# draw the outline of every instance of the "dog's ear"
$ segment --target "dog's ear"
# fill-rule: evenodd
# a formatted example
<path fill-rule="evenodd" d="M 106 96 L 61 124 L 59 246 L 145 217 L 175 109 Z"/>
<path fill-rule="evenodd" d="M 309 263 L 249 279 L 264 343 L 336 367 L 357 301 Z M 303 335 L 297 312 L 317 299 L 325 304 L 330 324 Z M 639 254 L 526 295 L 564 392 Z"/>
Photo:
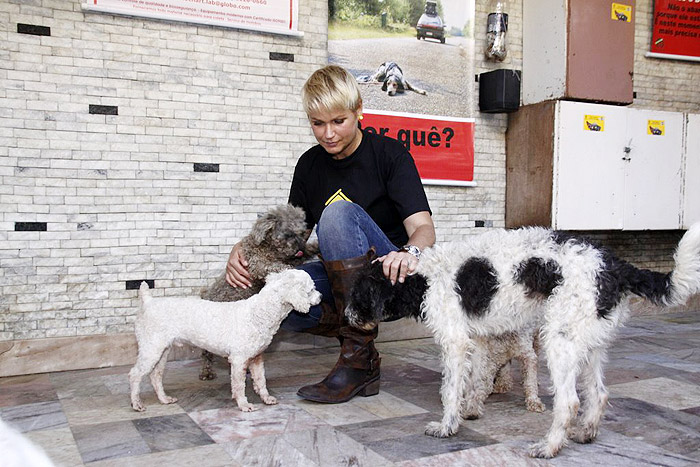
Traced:
<path fill-rule="evenodd" d="M 387 80 L 384 80 L 382 86 L 381 90 L 385 92 L 387 89 Z"/>
<path fill-rule="evenodd" d="M 294 310 L 300 313 L 308 313 L 311 306 L 320 303 L 321 295 L 316 290 L 313 282 L 310 277 L 306 277 L 305 279 L 299 280 L 288 289 L 287 300 Z M 302 271 L 297 272 L 302 272 L 308 276 L 308 274 Z"/>
<path fill-rule="evenodd" d="M 266 213 L 256 221 L 250 235 L 255 245 L 261 245 L 268 237 L 270 233 L 275 229 L 276 225 L 276 218 L 269 213 Z"/>

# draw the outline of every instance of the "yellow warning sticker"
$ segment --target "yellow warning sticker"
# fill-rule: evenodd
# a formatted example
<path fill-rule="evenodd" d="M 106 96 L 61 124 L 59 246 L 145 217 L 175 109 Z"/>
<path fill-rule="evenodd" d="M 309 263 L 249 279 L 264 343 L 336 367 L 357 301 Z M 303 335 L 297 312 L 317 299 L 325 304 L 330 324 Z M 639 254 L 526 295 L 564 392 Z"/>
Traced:
<path fill-rule="evenodd" d="M 632 18 L 632 6 L 624 4 L 616 3 L 612 3 L 611 14 L 611 19 L 618 21 L 631 22 Z"/>
<path fill-rule="evenodd" d="M 352 202 L 342 191 L 342 189 L 338 189 L 325 203 L 325 207 L 333 203 L 334 202 L 342 200 L 350 202 Z"/>
<path fill-rule="evenodd" d="M 661 120 L 648 120 L 647 127 L 647 135 L 662 136 L 665 134 L 665 121 Z"/>
<path fill-rule="evenodd" d="M 600 132 L 604 131 L 604 122 L 605 116 L 588 115 L 584 115 L 584 131 L 591 131 Z"/>

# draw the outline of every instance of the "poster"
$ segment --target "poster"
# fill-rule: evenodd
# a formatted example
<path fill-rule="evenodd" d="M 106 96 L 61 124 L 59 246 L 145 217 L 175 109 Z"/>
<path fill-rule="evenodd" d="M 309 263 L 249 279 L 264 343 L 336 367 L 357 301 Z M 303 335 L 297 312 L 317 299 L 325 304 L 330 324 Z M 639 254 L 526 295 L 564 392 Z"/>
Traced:
<path fill-rule="evenodd" d="M 396 139 L 405 145 L 413 157 L 423 184 L 444 185 L 457 185 L 468 186 L 473 185 L 474 165 L 474 119 L 442 117 L 405 113 L 378 111 L 364 108 L 362 126 L 367 131 L 385 135 Z"/>
<path fill-rule="evenodd" d="M 650 51 L 646 56 L 651 57 L 696 61 L 700 61 L 700 0 L 655 0 L 652 27 L 652 37 Z"/>
<path fill-rule="evenodd" d="M 82 6 L 85 10 L 144 17 L 174 21 L 178 21 L 244 29 L 289 35 L 301 35 L 297 28 L 298 8 L 298 0 L 83 0 Z"/>
<path fill-rule="evenodd" d="M 404 130 L 399 134 L 387 134 L 401 141 L 403 136 L 410 135 L 410 141 L 403 140 L 414 158 L 424 184 L 475 185 L 473 173 L 474 159 L 474 40 L 473 36 L 474 0 L 391 0 L 377 1 L 329 0 L 329 63 L 344 66 L 358 80 L 363 100 L 365 118 L 361 125 Z M 391 96 L 381 80 L 372 79 L 383 66 L 392 63 L 397 65 L 404 80 L 422 93 L 406 89 Z M 447 135 L 441 132 L 447 128 L 460 128 L 448 143 L 437 147 L 430 146 L 427 139 L 437 131 L 444 142 Z M 414 136 L 420 144 L 425 137 L 425 145 L 413 144 Z"/>

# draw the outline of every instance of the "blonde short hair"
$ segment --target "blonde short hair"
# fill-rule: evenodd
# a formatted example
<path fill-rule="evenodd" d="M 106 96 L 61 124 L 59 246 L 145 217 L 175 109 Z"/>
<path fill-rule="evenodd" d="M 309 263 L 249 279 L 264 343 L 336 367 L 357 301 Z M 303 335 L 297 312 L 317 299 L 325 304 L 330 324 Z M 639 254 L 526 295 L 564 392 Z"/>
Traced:
<path fill-rule="evenodd" d="M 302 103 L 307 115 L 321 111 L 347 110 L 356 111 L 362 106 L 362 100 L 359 88 L 355 79 L 345 68 L 335 65 L 328 65 L 314 72 L 305 83 L 302 89 Z"/>

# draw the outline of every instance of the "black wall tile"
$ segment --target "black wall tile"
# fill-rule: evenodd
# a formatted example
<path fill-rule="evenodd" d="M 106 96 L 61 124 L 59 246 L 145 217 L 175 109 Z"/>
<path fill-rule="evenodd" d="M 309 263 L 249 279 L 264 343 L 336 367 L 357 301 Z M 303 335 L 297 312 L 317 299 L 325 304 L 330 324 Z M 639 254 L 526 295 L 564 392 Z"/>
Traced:
<path fill-rule="evenodd" d="M 16 222 L 14 231 L 47 231 L 47 222 Z"/>
<path fill-rule="evenodd" d="M 17 32 L 23 34 L 35 35 L 40 36 L 51 36 L 51 31 L 50 27 L 43 26 L 18 23 L 17 26 Z"/>

